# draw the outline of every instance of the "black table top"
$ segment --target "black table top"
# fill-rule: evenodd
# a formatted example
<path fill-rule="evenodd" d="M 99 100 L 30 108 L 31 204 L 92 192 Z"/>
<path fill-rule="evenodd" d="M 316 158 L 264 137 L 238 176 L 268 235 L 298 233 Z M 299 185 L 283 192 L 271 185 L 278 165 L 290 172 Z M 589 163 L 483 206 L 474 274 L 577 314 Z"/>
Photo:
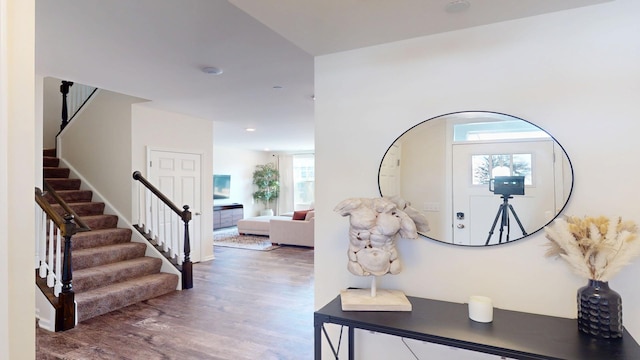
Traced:
<path fill-rule="evenodd" d="M 580 332 L 577 327 L 577 320 L 505 310 L 494 308 L 493 323 L 479 323 L 468 319 L 468 305 L 413 297 L 409 297 L 413 310 L 408 312 L 360 311 L 342 311 L 340 295 L 315 313 L 315 324 L 328 322 L 461 348 L 520 359 L 542 359 L 609 360 L 619 359 L 640 360 L 640 346 L 625 329 L 622 339 L 597 339 Z"/>

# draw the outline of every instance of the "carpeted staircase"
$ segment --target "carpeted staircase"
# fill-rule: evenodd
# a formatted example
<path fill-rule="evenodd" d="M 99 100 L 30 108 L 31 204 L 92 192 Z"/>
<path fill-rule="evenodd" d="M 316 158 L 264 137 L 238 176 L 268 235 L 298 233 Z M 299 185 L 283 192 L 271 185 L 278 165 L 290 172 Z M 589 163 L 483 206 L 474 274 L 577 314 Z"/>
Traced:
<path fill-rule="evenodd" d="M 80 322 L 132 304 L 175 291 L 179 280 L 178 275 L 159 272 L 162 264 L 162 259 L 145 256 L 146 244 L 131 241 L 131 230 L 126 228 L 117 228 L 118 216 L 104 214 L 105 203 L 92 202 L 92 192 L 88 190 L 80 190 L 81 181 L 77 179 L 69 179 L 69 169 L 59 167 L 59 161 L 54 150 L 44 150 L 43 171 L 44 178 L 55 190 L 85 222 L 93 230 L 78 233 L 72 237 L 72 248 L 73 288 L 77 305 L 77 318 Z M 62 215 L 64 210 L 47 194 L 48 201 Z"/>

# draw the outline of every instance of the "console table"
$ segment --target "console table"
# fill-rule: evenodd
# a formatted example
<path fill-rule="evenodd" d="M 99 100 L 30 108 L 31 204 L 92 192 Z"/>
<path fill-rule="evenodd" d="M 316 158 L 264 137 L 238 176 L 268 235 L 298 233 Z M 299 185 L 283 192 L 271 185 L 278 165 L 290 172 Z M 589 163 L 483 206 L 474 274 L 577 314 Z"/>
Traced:
<path fill-rule="evenodd" d="M 342 311 L 340 295 L 325 306 L 314 313 L 315 360 L 321 360 L 323 331 L 333 350 L 333 346 L 324 328 L 324 324 L 331 323 L 348 327 L 348 349 L 349 359 L 355 360 L 354 329 L 361 329 L 486 353 L 518 359 L 625 360 L 640 360 L 640 346 L 625 329 L 622 339 L 608 340 L 596 339 L 578 331 L 576 319 L 571 319 L 504 310 L 494 308 L 493 323 L 479 323 L 468 319 L 468 305 L 413 297 L 408 297 L 413 310 L 406 312 Z"/>
<path fill-rule="evenodd" d="M 234 204 L 223 205 L 213 206 L 213 228 L 216 229 L 234 226 L 236 226 L 238 221 L 239 220 L 243 219 L 243 204 L 234 203 Z"/>

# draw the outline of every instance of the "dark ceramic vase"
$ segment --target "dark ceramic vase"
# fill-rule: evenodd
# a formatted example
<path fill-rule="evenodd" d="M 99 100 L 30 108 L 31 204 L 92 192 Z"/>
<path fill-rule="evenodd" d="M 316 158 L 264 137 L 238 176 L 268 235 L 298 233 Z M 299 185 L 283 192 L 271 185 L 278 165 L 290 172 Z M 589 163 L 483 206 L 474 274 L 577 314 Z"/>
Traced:
<path fill-rule="evenodd" d="M 610 339 L 621 338 L 623 330 L 622 319 L 622 305 L 621 296 L 616 292 L 609 288 L 608 282 L 595 280 L 589 280 L 588 284 L 577 291 L 578 313 L 578 326 L 580 331 L 595 337 Z"/>

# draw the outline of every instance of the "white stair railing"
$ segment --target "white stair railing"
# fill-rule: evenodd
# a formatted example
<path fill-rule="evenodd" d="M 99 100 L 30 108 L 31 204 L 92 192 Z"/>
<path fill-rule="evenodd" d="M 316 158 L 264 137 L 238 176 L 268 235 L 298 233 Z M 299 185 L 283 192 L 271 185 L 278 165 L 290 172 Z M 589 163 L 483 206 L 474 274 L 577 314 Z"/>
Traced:
<path fill-rule="evenodd" d="M 68 111 L 70 115 L 71 120 L 78 111 L 91 95 L 97 88 L 95 87 L 82 84 L 75 83 L 69 90 L 68 99 L 67 97 L 68 105 Z"/>
<path fill-rule="evenodd" d="M 58 297 L 62 288 L 62 269 L 61 265 L 62 253 L 62 244 L 63 240 L 60 229 L 55 225 L 54 221 L 49 218 L 44 210 L 36 203 L 35 207 L 36 215 L 36 242 L 37 266 L 39 277 L 47 280 L 47 286 L 54 289 L 54 295 Z"/>
<path fill-rule="evenodd" d="M 132 178 L 138 182 L 136 198 L 134 203 L 138 205 L 134 215 L 134 222 L 138 230 L 148 238 L 151 243 L 164 252 L 166 257 L 170 259 L 182 271 L 182 289 L 189 289 L 193 287 L 192 276 L 192 263 L 190 259 L 190 239 L 194 228 L 188 225 L 192 215 L 187 204 L 181 210 L 158 189 L 142 176 L 139 171 L 135 171 Z"/>
<path fill-rule="evenodd" d="M 78 228 L 74 218 L 74 212 L 70 209 L 64 217 L 58 214 L 45 198 L 42 191 L 36 187 L 35 192 L 35 266 L 37 270 L 36 281 L 36 287 L 43 291 L 36 290 L 36 316 L 40 327 L 53 331 L 61 331 L 70 329 L 75 326 L 77 318 L 75 314 L 76 310 L 74 293 L 72 286 L 71 238 L 76 232 Z M 87 228 L 83 221 L 78 219 L 82 229 Z M 51 293 L 58 300 L 54 301 L 48 298 Z M 56 201 L 60 198 L 54 191 L 53 196 Z M 41 282 L 37 277 L 45 279 L 46 285 Z M 63 208 L 68 209 L 68 205 L 62 204 Z M 45 189 L 49 186 L 45 183 Z"/>
<path fill-rule="evenodd" d="M 60 87 L 60 91 L 62 95 L 62 103 L 61 120 L 60 131 L 62 131 L 69 123 L 71 119 L 75 116 L 96 90 L 97 88 L 81 84 L 75 84 L 72 82 L 63 80 Z"/>

